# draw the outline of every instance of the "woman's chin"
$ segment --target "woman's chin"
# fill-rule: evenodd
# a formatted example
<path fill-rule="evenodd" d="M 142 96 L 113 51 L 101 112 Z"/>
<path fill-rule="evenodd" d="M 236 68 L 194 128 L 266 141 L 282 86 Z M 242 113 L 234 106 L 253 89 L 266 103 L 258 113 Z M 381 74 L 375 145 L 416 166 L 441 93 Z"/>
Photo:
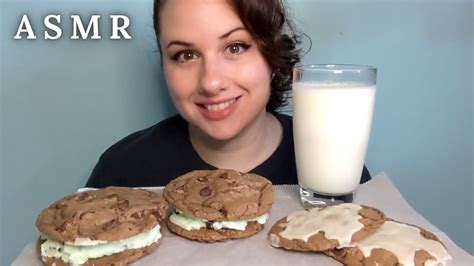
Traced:
<path fill-rule="evenodd" d="M 232 139 L 236 137 L 239 133 L 239 128 L 234 125 L 236 124 L 219 125 L 213 124 L 215 125 L 209 126 L 210 125 L 201 128 L 201 132 L 209 138 L 215 141 L 227 141 Z"/>
<path fill-rule="evenodd" d="M 218 141 L 226 141 L 234 138 L 237 134 L 234 132 L 233 132 L 226 130 L 218 131 L 220 130 L 214 130 L 211 132 L 206 132 L 206 135 L 212 139 Z"/>

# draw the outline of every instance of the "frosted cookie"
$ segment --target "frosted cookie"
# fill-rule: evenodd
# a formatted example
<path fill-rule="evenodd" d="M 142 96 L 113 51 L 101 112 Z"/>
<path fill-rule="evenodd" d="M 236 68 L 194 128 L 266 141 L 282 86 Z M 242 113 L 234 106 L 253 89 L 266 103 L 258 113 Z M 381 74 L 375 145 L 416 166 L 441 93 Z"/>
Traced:
<path fill-rule="evenodd" d="M 237 172 L 230 170 L 199 170 L 188 173 L 173 180 L 164 189 L 163 196 L 174 209 L 167 221 L 168 228 L 175 233 L 189 239 L 206 242 L 210 242 L 247 237 L 262 230 L 267 219 L 274 199 L 273 189 L 270 181 L 263 177 L 255 174 Z"/>
<path fill-rule="evenodd" d="M 161 196 L 153 192 L 141 189 L 113 187 L 84 192 L 64 197 L 42 211 L 36 220 L 36 225 L 42 235 L 37 243 L 38 254 L 45 265 L 100 265 L 104 264 L 125 265 L 156 249 L 162 236 L 162 227 L 166 214 L 167 205 Z"/>
<path fill-rule="evenodd" d="M 381 266 L 398 265 L 445 265 L 451 258 L 441 241 L 433 234 L 420 227 L 406 224 L 391 220 L 387 220 L 382 227 L 373 234 L 355 243 L 356 247 L 351 247 L 326 251 L 326 254 L 347 265 L 377 265 Z"/>
<path fill-rule="evenodd" d="M 320 208 L 318 207 L 294 212 L 276 222 L 271 229 L 268 235 L 268 239 L 271 245 L 275 247 L 279 247 L 290 250 L 305 251 L 323 251 L 339 247 L 344 247 L 351 246 L 354 242 L 362 239 L 375 232 L 385 222 L 385 215 L 380 211 L 375 208 L 348 203 L 338 205 L 328 206 Z"/>

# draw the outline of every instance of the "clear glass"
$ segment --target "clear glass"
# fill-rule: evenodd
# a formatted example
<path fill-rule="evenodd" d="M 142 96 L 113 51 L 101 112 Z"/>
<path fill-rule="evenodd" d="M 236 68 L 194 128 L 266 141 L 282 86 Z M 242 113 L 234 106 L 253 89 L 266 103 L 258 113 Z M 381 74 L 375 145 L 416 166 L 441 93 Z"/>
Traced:
<path fill-rule="evenodd" d="M 376 85 L 376 68 L 371 66 L 347 65 L 326 65 L 311 65 L 295 66 L 293 73 L 293 124 L 296 162 L 301 201 L 304 207 L 309 206 L 352 202 L 354 195 L 362 174 L 370 132 L 375 99 Z"/>

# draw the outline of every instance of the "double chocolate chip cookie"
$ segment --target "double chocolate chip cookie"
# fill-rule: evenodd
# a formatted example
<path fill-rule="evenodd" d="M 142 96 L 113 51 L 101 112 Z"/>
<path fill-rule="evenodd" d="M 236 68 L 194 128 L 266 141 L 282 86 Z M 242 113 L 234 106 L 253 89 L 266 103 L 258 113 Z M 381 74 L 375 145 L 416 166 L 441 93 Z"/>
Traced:
<path fill-rule="evenodd" d="M 167 205 L 161 196 L 153 192 L 141 189 L 114 187 L 109 187 L 103 189 L 88 191 L 64 197 L 42 211 L 38 217 L 36 224 L 41 234 L 37 244 L 37 250 L 40 258 L 45 265 L 125 265 L 140 258 L 157 248 L 162 237 L 162 223 L 166 215 Z"/>
<path fill-rule="evenodd" d="M 167 221 L 168 228 L 173 232 L 186 238 L 203 242 L 210 242 L 247 237 L 252 235 L 262 230 L 267 219 L 274 200 L 273 188 L 271 182 L 265 178 L 256 174 L 242 173 L 231 170 L 199 170 L 188 173 L 173 180 L 165 187 L 163 195 L 174 209 Z"/>

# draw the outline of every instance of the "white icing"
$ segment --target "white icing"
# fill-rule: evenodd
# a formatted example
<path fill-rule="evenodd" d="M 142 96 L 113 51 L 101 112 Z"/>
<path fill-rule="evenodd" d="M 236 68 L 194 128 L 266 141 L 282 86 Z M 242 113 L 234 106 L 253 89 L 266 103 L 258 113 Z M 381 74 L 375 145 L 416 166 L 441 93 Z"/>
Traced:
<path fill-rule="evenodd" d="M 327 239 L 337 239 L 342 247 L 351 246 L 351 239 L 353 234 L 363 228 L 364 225 L 358 221 L 361 217 L 358 213 L 361 208 L 359 205 L 348 203 L 322 208 L 314 208 L 306 210 L 297 211 L 287 216 L 287 223 L 283 224 L 286 229 L 279 233 L 281 237 L 292 240 L 295 239 L 299 239 L 307 242 L 310 237 L 320 232 L 324 232 Z"/>
<path fill-rule="evenodd" d="M 370 236 L 357 242 L 358 248 L 362 251 L 365 257 L 369 257 L 372 250 L 376 248 L 382 248 L 390 251 L 398 258 L 399 263 L 407 266 L 414 265 L 415 252 L 423 249 L 436 258 L 436 261 L 429 261 L 425 262 L 425 266 L 432 265 L 446 265 L 446 262 L 451 259 L 451 258 L 447 251 L 440 242 L 433 240 L 426 239 L 420 234 L 420 230 L 416 227 L 400 223 L 390 221 L 386 221 L 379 230 Z"/>

